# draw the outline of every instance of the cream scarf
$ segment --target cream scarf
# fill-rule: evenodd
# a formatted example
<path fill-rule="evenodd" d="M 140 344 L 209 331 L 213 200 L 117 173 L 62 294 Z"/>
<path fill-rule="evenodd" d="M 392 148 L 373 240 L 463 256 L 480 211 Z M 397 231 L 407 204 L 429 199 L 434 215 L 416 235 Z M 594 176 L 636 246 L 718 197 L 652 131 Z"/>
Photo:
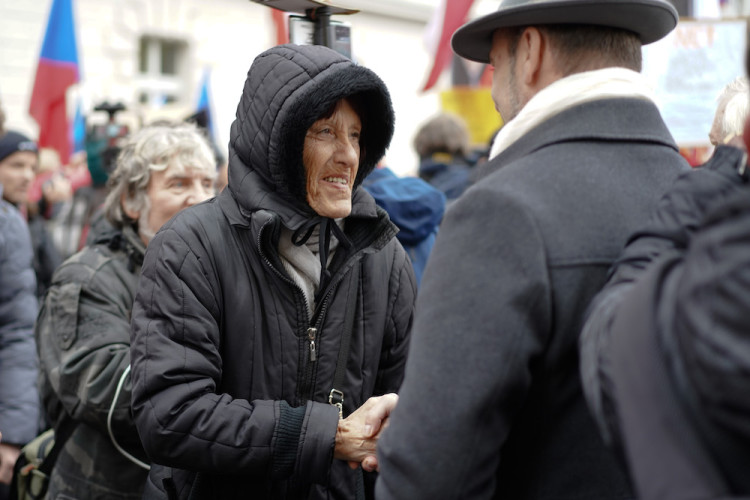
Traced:
<path fill-rule="evenodd" d="M 638 98 L 654 102 L 654 92 L 641 74 L 629 69 L 615 67 L 573 74 L 556 81 L 540 91 L 526 104 L 516 117 L 503 126 L 494 141 L 491 148 L 490 159 L 494 158 L 533 128 L 562 111 L 586 102 L 610 98 Z"/>
<path fill-rule="evenodd" d="M 317 226 L 305 244 L 298 246 L 291 243 L 294 231 L 282 226 L 278 247 L 282 263 L 287 273 L 303 292 L 305 296 L 310 317 L 312 316 L 315 306 L 315 294 L 320 284 L 321 265 L 319 254 L 319 238 L 320 226 Z M 327 267 L 331 262 L 339 243 L 333 233 L 330 240 Z M 335 219 L 335 223 L 344 231 L 344 219 Z"/>

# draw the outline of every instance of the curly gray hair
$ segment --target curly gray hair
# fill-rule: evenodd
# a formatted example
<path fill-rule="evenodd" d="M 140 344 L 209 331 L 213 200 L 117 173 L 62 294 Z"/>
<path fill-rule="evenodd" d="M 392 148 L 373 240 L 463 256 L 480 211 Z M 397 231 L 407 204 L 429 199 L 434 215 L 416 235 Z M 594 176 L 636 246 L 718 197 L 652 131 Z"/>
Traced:
<path fill-rule="evenodd" d="M 152 171 L 162 171 L 171 165 L 187 169 L 205 170 L 211 177 L 215 177 L 215 157 L 206 139 L 192 123 L 160 123 L 147 126 L 127 138 L 118 157 L 116 167 L 108 181 L 109 191 L 104 203 L 104 209 L 107 219 L 116 227 L 120 228 L 134 222 L 124 212 L 123 205 L 129 210 L 141 212 L 149 210 L 147 193 Z"/>
<path fill-rule="evenodd" d="M 721 131 L 721 138 L 731 134 L 741 136 L 743 132 L 745 123 L 750 107 L 750 103 L 748 99 L 748 78 L 743 76 L 737 78 L 725 86 L 717 99 L 719 106 L 724 106 L 724 113 L 723 118 L 720 123 Z"/>

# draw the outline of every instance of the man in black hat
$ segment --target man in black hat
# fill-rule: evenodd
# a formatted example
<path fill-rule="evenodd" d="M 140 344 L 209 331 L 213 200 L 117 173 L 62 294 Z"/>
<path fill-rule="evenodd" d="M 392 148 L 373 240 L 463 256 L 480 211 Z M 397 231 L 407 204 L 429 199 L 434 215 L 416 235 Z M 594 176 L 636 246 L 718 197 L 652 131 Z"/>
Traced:
<path fill-rule="evenodd" d="M 632 230 L 642 223 L 662 192 L 686 166 L 651 97 L 651 91 L 641 75 L 641 46 L 664 37 L 677 23 L 677 11 L 665 0 L 515 0 L 503 2 L 498 11 L 462 26 L 453 36 L 453 50 L 463 57 L 494 65 L 493 99 L 505 123 L 496 138 L 481 179 L 461 197 L 447 213 L 425 272 L 419 295 L 405 377 L 399 401 L 378 446 L 379 479 L 376 494 L 379 499 L 404 498 L 615 499 L 633 496 L 624 470 L 604 446 L 586 406 L 580 383 L 577 343 L 586 307 L 605 281 L 607 272 Z"/>

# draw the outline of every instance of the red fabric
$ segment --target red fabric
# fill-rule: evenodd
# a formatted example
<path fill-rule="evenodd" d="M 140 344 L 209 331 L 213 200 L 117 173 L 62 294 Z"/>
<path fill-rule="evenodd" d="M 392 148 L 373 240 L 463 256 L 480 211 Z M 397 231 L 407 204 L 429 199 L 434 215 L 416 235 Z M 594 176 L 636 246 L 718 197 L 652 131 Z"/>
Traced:
<path fill-rule="evenodd" d="M 287 22 L 287 16 L 283 11 L 273 8 L 272 7 L 271 12 L 273 22 L 276 29 L 276 44 L 279 45 L 289 43 L 289 36 Z"/>
<path fill-rule="evenodd" d="M 29 112 L 39 125 L 39 136 L 38 143 L 40 147 L 46 147 L 54 149 L 59 153 L 61 160 L 64 164 L 68 162 L 71 152 L 70 135 L 65 96 L 67 88 L 78 81 L 78 70 L 76 64 L 52 61 L 44 58 L 40 58 L 38 65 L 30 103 Z"/>
<path fill-rule="evenodd" d="M 494 69 L 491 65 L 487 64 L 484 67 L 481 74 L 479 84 L 480 87 L 492 87 L 492 81 Z"/>
<path fill-rule="evenodd" d="M 433 87 L 437 81 L 440 75 L 452 58 L 452 50 L 450 46 L 450 41 L 453 34 L 459 27 L 465 23 L 469 11 L 474 1 L 475 0 L 446 0 L 440 39 L 431 71 L 423 90 L 426 91 Z"/>

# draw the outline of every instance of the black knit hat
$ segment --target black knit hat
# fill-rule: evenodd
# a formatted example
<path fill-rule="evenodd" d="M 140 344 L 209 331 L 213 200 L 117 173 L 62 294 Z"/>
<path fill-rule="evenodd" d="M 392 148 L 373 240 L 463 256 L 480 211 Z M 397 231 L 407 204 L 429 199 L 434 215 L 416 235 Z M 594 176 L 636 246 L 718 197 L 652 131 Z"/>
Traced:
<path fill-rule="evenodd" d="M 0 138 L 0 162 L 12 154 L 21 151 L 29 151 L 34 153 L 38 153 L 38 148 L 36 142 L 32 141 L 31 139 L 20 133 L 12 131 L 9 131 Z"/>

